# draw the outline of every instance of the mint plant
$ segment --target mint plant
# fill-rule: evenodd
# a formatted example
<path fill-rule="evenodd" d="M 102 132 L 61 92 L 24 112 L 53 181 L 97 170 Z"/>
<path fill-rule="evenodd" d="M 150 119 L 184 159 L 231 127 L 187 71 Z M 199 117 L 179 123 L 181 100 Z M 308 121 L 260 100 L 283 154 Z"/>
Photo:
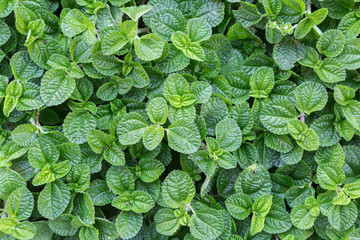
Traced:
<path fill-rule="evenodd" d="M 204 240 L 347 240 L 360 238 L 360 101 L 359 97 L 360 79 L 360 20 L 360 0 L 70 0 L 0 0 L 0 240 L 117 240 L 121 239 Z"/>

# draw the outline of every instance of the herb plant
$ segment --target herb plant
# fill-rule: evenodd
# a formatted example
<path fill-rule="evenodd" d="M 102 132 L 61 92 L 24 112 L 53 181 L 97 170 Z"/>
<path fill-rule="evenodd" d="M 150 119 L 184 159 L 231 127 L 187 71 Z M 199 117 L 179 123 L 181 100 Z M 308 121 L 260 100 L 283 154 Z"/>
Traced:
<path fill-rule="evenodd" d="M 360 104 L 359 100 L 360 76 L 360 21 L 359 0 L 167 0 L 0 0 L 0 240 L 49 240 L 181 239 L 190 240 L 317 240 L 360 239 Z"/>

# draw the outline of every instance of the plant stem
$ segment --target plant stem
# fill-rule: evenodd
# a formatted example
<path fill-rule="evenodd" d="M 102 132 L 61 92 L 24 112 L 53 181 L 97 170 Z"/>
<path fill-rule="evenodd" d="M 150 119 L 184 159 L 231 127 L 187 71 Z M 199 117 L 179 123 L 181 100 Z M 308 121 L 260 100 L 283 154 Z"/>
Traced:
<path fill-rule="evenodd" d="M 306 12 L 307 11 L 309 13 L 311 13 L 311 0 L 309 0 L 306 2 L 307 8 Z"/>
<path fill-rule="evenodd" d="M 190 204 L 186 205 L 186 208 L 192 210 L 190 211 L 194 214 L 196 214 L 195 210 L 192 208 Z"/>
<path fill-rule="evenodd" d="M 321 36 L 323 33 L 318 27 L 319 26 L 315 25 L 313 27 L 316 32 Z"/>
<path fill-rule="evenodd" d="M 305 114 L 303 113 L 301 113 L 300 117 L 300 121 L 301 121 L 305 123 Z"/>
<path fill-rule="evenodd" d="M 139 29 L 138 29 L 137 33 L 139 34 L 149 32 L 150 30 L 150 28 L 141 28 Z"/>

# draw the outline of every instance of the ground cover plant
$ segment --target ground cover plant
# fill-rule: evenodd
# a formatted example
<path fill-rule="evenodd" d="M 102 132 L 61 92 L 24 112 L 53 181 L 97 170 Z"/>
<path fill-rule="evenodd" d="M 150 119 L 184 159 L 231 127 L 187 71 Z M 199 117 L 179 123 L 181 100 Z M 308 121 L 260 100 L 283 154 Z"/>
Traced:
<path fill-rule="evenodd" d="M 359 0 L 246 0 L 60 0 L 0 0 L 0 239 L 69 240 L 161 239 L 212 240 L 317 240 L 360 239 L 360 104 L 359 100 L 360 76 L 360 21 Z"/>

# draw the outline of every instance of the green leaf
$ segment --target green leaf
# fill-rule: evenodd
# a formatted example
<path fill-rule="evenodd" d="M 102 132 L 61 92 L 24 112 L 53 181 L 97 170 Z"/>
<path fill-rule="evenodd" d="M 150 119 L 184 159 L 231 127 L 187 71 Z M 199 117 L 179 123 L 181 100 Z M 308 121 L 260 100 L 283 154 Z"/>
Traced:
<path fill-rule="evenodd" d="M 306 124 L 298 120 L 292 120 L 288 122 L 288 128 L 291 135 L 296 141 L 298 145 L 302 148 L 307 151 L 314 151 L 318 149 L 320 143 L 319 138 L 317 134 L 312 128 L 308 128 Z"/>
<path fill-rule="evenodd" d="M 176 211 L 171 209 L 165 208 L 160 208 L 156 213 L 154 217 L 154 220 L 156 225 L 156 229 L 160 234 L 168 236 L 172 236 L 178 229 L 180 227 L 180 223 L 179 219 L 175 216 L 174 211 Z"/>
<path fill-rule="evenodd" d="M 26 82 L 22 83 L 22 87 L 23 91 L 22 94 L 18 100 L 16 107 L 17 110 L 22 111 L 27 111 L 41 108 L 44 104 L 41 98 L 40 90 L 39 86 L 31 82 Z"/>
<path fill-rule="evenodd" d="M 255 98 L 267 98 L 273 88 L 275 83 L 274 80 L 274 74 L 273 70 L 269 67 L 260 67 L 254 72 L 250 79 L 251 92 L 250 95 L 251 96 Z"/>
<path fill-rule="evenodd" d="M 151 151 L 152 150 L 153 150 L 157 147 L 158 147 L 162 140 L 164 136 L 164 131 L 163 127 L 159 126 L 151 125 L 153 126 L 149 126 L 145 131 L 143 137 L 143 143 L 145 147 L 146 148 Z"/>
<path fill-rule="evenodd" d="M 342 65 L 338 60 L 331 58 L 326 58 L 323 60 L 319 60 L 317 64 L 314 69 L 317 74 L 321 80 L 327 83 L 334 83 L 344 81 L 346 77 L 346 72 Z"/>
<path fill-rule="evenodd" d="M 347 39 L 352 39 L 359 35 L 360 31 L 359 24 L 360 22 L 358 21 L 359 19 L 356 12 L 351 12 L 342 17 L 341 19 L 338 26 L 338 29 L 342 31 L 346 38 Z M 350 40 L 349 40 L 347 41 L 352 41 Z"/>
<path fill-rule="evenodd" d="M 329 0 L 325 0 L 321 2 L 321 6 L 325 8 L 329 11 L 329 16 L 335 19 L 340 19 L 346 14 L 354 8 L 354 2 L 353 0 L 349 0 L 339 1 L 337 0 L 333 1 Z"/>
<path fill-rule="evenodd" d="M 99 34 L 100 37 L 102 41 L 101 42 L 101 49 L 103 54 L 106 55 L 110 55 L 115 53 L 125 47 L 129 40 L 125 32 L 121 31 L 119 27 L 111 26 L 109 26 L 102 30 Z M 99 54 L 97 62 L 101 61 L 100 56 L 101 58 L 101 54 Z M 100 72 L 105 72 L 106 70 L 105 69 Z M 113 60 L 114 64 L 117 62 Z M 106 58 L 109 59 L 113 59 L 111 58 Z"/>
<path fill-rule="evenodd" d="M 271 208 L 272 204 L 272 200 L 273 196 L 271 195 L 264 195 L 259 198 L 253 203 L 251 208 L 255 215 L 258 215 L 264 217 L 268 214 Z"/>
<path fill-rule="evenodd" d="M 278 15 L 280 12 L 282 5 L 282 4 L 281 0 L 261 0 L 261 2 L 264 6 L 265 10 L 267 14 L 268 15 L 272 16 L 274 15 Z"/>
<path fill-rule="evenodd" d="M 239 220 L 242 220 L 248 217 L 250 213 L 252 204 L 252 201 L 251 197 L 242 193 L 238 193 L 233 195 L 232 195 L 226 199 L 225 203 L 228 211 L 231 215 L 233 217 Z"/>
<path fill-rule="evenodd" d="M 26 186 L 26 182 L 24 178 L 18 173 L 8 168 L 0 168 L 0 197 L 1 199 L 6 200 L 13 191 L 21 187 L 25 187 Z"/>
<path fill-rule="evenodd" d="M 166 131 L 168 140 L 169 147 L 176 151 L 188 154 L 193 153 L 199 149 L 201 140 L 199 132 L 195 124 L 193 123 L 188 122 L 184 120 L 180 120 L 170 125 Z"/>
<path fill-rule="evenodd" d="M 216 139 L 222 149 L 226 151 L 232 152 L 236 150 L 240 147 L 242 140 L 242 135 L 241 131 L 236 122 L 236 121 L 230 118 L 226 118 L 218 123 L 216 126 Z"/>
<path fill-rule="evenodd" d="M 30 146 L 35 139 L 37 135 L 36 134 L 38 130 L 37 129 L 34 125 L 28 124 L 22 124 L 18 126 L 12 131 L 11 136 L 14 142 L 22 146 Z"/>
<path fill-rule="evenodd" d="M 218 157 L 217 161 L 220 167 L 225 168 L 223 169 L 228 169 L 235 168 L 237 165 L 237 159 L 230 153 L 226 151 Z"/>
<path fill-rule="evenodd" d="M 67 186 L 61 180 L 57 180 L 53 182 L 46 184 L 45 188 L 41 191 L 38 199 L 38 203 L 37 207 L 39 212 L 42 216 L 51 220 L 55 219 L 61 215 L 65 210 L 70 200 L 70 192 Z"/>
<path fill-rule="evenodd" d="M 24 222 L 18 222 L 17 220 L 10 218 L 4 218 L 0 219 L 0 231 L 13 236 L 17 239 L 28 240 L 33 238 L 35 234 L 36 230 L 36 226 L 32 223 L 26 221 Z"/>
<path fill-rule="evenodd" d="M 200 17 L 207 21 L 211 26 L 211 27 L 215 27 L 219 25 L 222 21 L 224 17 L 224 10 L 225 6 L 223 2 L 216 0 L 198 0 L 200 1 L 196 1 L 191 9 L 191 15 L 194 17 Z"/>
<path fill-rule="evenodd" d="M 76 82 L 72 77 L 68 76 L 65 70 L 57 69 L 51 69 L 45 73 L 41 80 L 41 86 L 40 91 L 43 102 L 48 106 L 53 106 L 58 105 L 66 101 L 71 95 L 75 88 Z"/>
<path fill-rule="evenodd" d="M 315 21 L 310 18 L 307 17 L 302 20 L 301 20 L 295 29 L 294 36 L 297 39 L 301 39 L 305 37 L 312 29 L 315 24 Z"/>
<path fill-rule="evenodd" d="M 199 43 L 195 42 L 192 42 L 187 45 L 187 46 L 183 51 L 185 55 L 191 59 L 198 61 L 204 61 L 205 57 L 205 53 L 204 50 Z"/>
<path fill-rule="evenodd" d="M 154 124 L 158 124 L 162 125 L 166 122 L 168 114 L 168 108 L 167 103 L 165 99 L 161 97 L 158 97 L 151 99 L 148 104 L 146 109 L 147 111 L 147 113 L 150 119 Z"/>
<path fill-rule="evenodd" d="M 180 31 L 177 31 L 173 33 L 171 37 L 171 41 L 173 42 L 174 46 L 178 48 L 178 49 L 183 51 L 188 47 L 191 42 L 190 38 L 184 33 Z"/>
<path fill-rule="evenodd" d="M 342 108 L 344 115 L 346 119 L 355 129 L 360 130 L 360 102 L 355 100 L 349 100 L 347 104 L 347 106 L 342 106 Z"/>
<path fill-rule="evenodd" d="M 2 166 L 7 166 L 8 162 L 12 160 L 20 157 L 26 153 L 28 149 L 21 146 L 12 141 L 9 141 L 4 145 L 2 150 L 0 152 L 0 161 Z"/>
<path fill-rule="evenodd" d="M 6 234 L 10 235 L 18 222 L 16 219 L 10 218 L 1 218 L 0 221 L 0 231 Z"/>
<path fill-rule="evenodd" d="M 328 219 L 331 226 L 340 231 L 344 231 L 348 229 L 353 226 L 356 220 L 358 215 L 358 211 L 357 208 L 354 203 L 351 202 L 350 204 L 346 205 L 333 205 L 330 209 L 329 213 L 328 214 Z"/>
<path fill-rule="evenodd" d="M 56 162 L 58 160 L 59 156 L 59 152 L 55 145 L 50 141 L 45 138 L 42 137 L 35 140 L 30 147 L 28 154 L 28 161 L 32 167 L 42 169 L 47 164 L 51 164 Z"/>
<path fill-rule="evenodd" d="M 140 141 L 144 134 L 145 130 L 146 130 L 148 125 L 146 121 L 142 116 L 137 113 L 128 113 L 124 115 L 123 116 L 117 126 L 117 134 L 119 138 L 120 143 L 124 145 L 131 145 L 136 143 Z"/>
<path fill-rule="evenodd" d="M 69 60 L 66 56 L 59 54 L 52 54 L 47 61 L 47 66 L 48 64 L 51 68 L 67 70 L 70 68 L 71 64 Z"/>
<path fill-rule="evenodd" d="M 309 18 L 313 20 L 316 26 L 317 25 L 318 25 L 324 21 L 327 16 L 328 12 L 328 9 L 326 8 L 322 8 L 320 9 L 319 9 L 315 11 L 310 14 L 309 13 Z"/>
<path fill-rule="evenodd" d="M 191 84 L 191 93 L 195 95 L 196 101 L 198 103 L 203 103 L 207 102 L 210 98 L 211 97 L 212 89 L 210 84 L 204 81 L 196 81 Z"/>
<path fill-rule="evenodd" d="M 294 208 L 296 206 L 302 204 L 304 204 L 307 197 L 311 196 L 315 196 L 315 191 L 312 187 L 304 186 L 306 187 L 293 186 L 295 187 L 291 187 L 286 193 L 286 201 L 290 207 Z"/>
<path fill-rule="evenodd" d="M 104 219 L 100 218 L 96 218 L 95 221 L 94 227 L 99 231 L 99 240 L 111 239 L 116 239 L 118 236 L 116 229 L 116 227 L 114 223 Z"/>
<path fill-rule="evenodd" d="M 343 188 L 343 189 L 347 196 L 348 196 L 353 199 L 359 198 L 360 196 L 360 181 L 354 181 L 356 182 L 345 184 Z"/>
<path fill-rule="evenodd" d="M 96 123 L 95 118 L 94 116 L 87 112 L 70 112 L 66 117 L 63 124 L 63 128 L 65 136 L 73 143 L 81 144 L 85 142 L 86 142 L 88 132 L 96 127 Z"/>
<path fill-rule="evenodd" d="M 316 46 L 319 52 L 326 55 L 328 57 L 335 57 L 339 55 L 343 50 L 345 46 L 345 37 L 341 31 L 336 29 L 330 29 L 322 34 L 316 44 Z"/>
<path fill-rule="evenodd" d="M 3 18 L 10 14 L 13 10 L 16 4 L 16 1 L 14 0 L 5 0 L 1 6 L 0 11 L 0 17 Z"/>
<path fill-rule="evenodd" d="M 155 60 L 161 57 L 163 52 L 164 46 L 164 41 L 158 35 L 150 33 L 150 34 L 143 35 L 143 36 L 138 39 L 136 39 L 134 43 L 135 51 L 136 55 L 142 60 L 146 61 L 150 61 Z"/>
<path fill-rule="evenodd" d="M 129 7 L 124 7 L 120 8 L 120 10 L 130 17 L 133 21 L 138 21 L 139 18 L 152 9 L 152 6 L 150 5 L 139 5 L 141 6 L 133 7 L 135 6 Z"/>
<path fill-rule="evenodd" d="M 15 81 L 11 81 L 6 88 L 6 95 L 4 103 L 3 111 L 5 116 L 9 116 L 10 114 L 15 108 L 18 102 L 18 99 L 21 97 L 22 93 L 22 85 L 20 81 L 18 80 L 13 80 Z"/>
<path fill-rule="evenodd" d="M 20 187 L 12 192 L 9 196 L 6 201 L 5 210 L 11 218 L 15 218 L 18 220 L 24 220 L 30 217 L 33 210 L 34 204 L 34 198 L 31 192 L 25 187 Z"/>
<path fill-rule="evenodd" d="M 98 72 L 106 76 L 111 76 L 115 74 L 120 73 L 123 65 L 122 61 L 117 58 L 114 56 L 103 55 L 103 54 L 100 50 L 92 55 L 91 60 L 94 67 Z"/>
<path fill-rule="evenodd" d="M 313 226 L 316 219 L 316 217 L 313 217 L 310 213 L 309 209 L 304 205 L 297 205 L 292 209 L 290 217 L 291 217 L 291 221 L 295 227 L 299 228 L 300 229 L 305 230 L 309 229 Z"/>
<path fill-rule="evenodd" d="M 273 133 L 278 134 L 285 134 L 289 133 L 287 126 L 289 121 L 297 118 L 298 114 L 293 105 L 290 101 L 286 100 L 282 100 L 273 100 L 267 103 L 262 109 L 260 117 L 262 123 L 267 129 Z"/>
<path fill-rule="evenodd" d="M 87 30 L 91 22 L 78 10 L 76 9 L 71 9 L 65 16 L 61 22 L 61 28 L 65 36 L 69 37 L 73 37 Z"/>
<path fill-rule="evenodd" d="M 104 150 L 104 159 L 111 164 L 117 166 L 121 166 L 125 164 L 125 155 L 123 151 L 121 149 L 116 143 L 112 143 L 109 147 Z"/>
<path fill-rule="evenodd" d="M 93 227 L 88 227 L 85 226 L 81 227 L 81 228 L 79 232 L 79 238 L 80 240 L 91 239 L 100 239 L 98 238 L 99 233 L 97 229 Z"/>
<path fill-rule="evenodd" d="M 106 182 L 110 189 L 116 194 L 121 194 L 126 191 L 131 192 L 134 190 L 135 186 L 135 182 L 134 177 L 130 170 L 125 166 L 111 166 L 107 172 L 106 177 Z"/>
<path fill-rule="evenodd" d="M 32 10 L 22 5 L 18 5 L 20 6 L 16 6 L 16 7 L 14 10 L 16 22 L 15 23 L 16 29 L 22 34 L 26 34 L 28 29 L 28 26 L 30 22 L 36 20 L 38 17 L 36 13 Z"/>
<path fill-rule="evenodd" d="M 233 13 L 237 21 L 243 22 L 242 23 L 244 27 L 248 27 L 257 23 L 262 20 L 262 16 L 261 14 L 256 6 L 256 5 L 245 2 L 241 2 L 240 5 L 240 6 L 237 10 L 233 10 Z"/>
<path fill-rule="evenodd" d="M 314 48 L 310 47 L 305 47 L 306 49 L 306 54 L 304 58 L 305 59 L 300 60 L 299 63 L 304 66 L 312 68 L 315 68 L 319 60 L 319 54 Z"/>
<path fill-rule="evenodd" d="M 94 152 L 98 154 L 101 154 L 104 150 L 106 148 L 110 146 L 111 142 L 112 142 L 116 139 L 112 135 L 108 135 L 103 132 L 99 130 L 93 129 L 91 129 L 88 133 L 87 137 L 87 141 L 89 145 Z"/>
<path fill-rule="evenodd" d="M 107 204 L 110 204 L 112 201 L 116 196 L 109 188 L 107 185 L 105 180 L 95 179 L 97 180 L 92 181 L 87 191 L 87 192 L 90 196 L 95 206 L 103 206 Z"/>
<path fill-rule="evenodd" d="M 136 168 L 136 175 L 144 182 L 152 182 L 158 179 L 160 176 L 165 170 L 165 168 L 163 164 L 159 161 L 155 159 L 141 159 L 138 164 Z"/>
<path fill-rule="evenodd" d="M 69 214 L 62 214 L 61 216 L 53 220 L 50 220 L 49 222 L 49 226 L 52 231 L 58 235 L 63 236 L 71 236 L 75 235 L 78 229 L 73 227 L 71 223 L 73 216 Z"/>
<path fill-rule="evenodd" d="M 178 208 L 185 205 L 188 205 L 192 200 L 195 195 L 195 188 L 194 184 L 192 180 L 188 174 L 182 171 L 176 170 L 170 172 L 163 182 L 162 187 L 162 197 L 164 202 L 169 206 L 173 208 Z"/>
<path fill-rule="evenodd" d="M 337 132 L 336 132 L 334 124 L 334 116 L 330 114 L 326 114 L 317 119 L 312 123 L 311 128 L 315 131 L 319 138 L 320 142 L 320 146 L 331 146 L 335 144 L 340 141 L 341 138 Z"/>
<path fill-rule="evenodd" d="M 95 210 L 94 205 L 91 198 L 88 193 L 77 193 L 74 198 L 73 203 L 73 208 L 72 212 L 75 216 L 79 218 L 82 223 L 86 225 L 90 225 L 94 224 L 95 218 Z"/>
<path fill-rule="evenodd" d="M 250 233 L 252 235 L 254 235 L 262 231 L 263 227 L 264 227 L 265 217 L 263 217 L 257 214 L 254 214 L 251 220 Z"/>
<path fill-rule="evenodd" d="M 278 135 L 270 133 L 268 133 L 265 137 L 265 142 L 266 146 L 279 152 L 283 153 L 287 153 L 291 151 L 294 147 L 291 141 L 287 135 Z"/>
<path fill-rule="evenodd" d="M 336 85 L 334 91 L 334 97 L 335 101 L 341 105 L 346 106 L 348 101 L 349 100 L 353 99 L 355 97 L 355 93 L 354 89 L 346 86 L 340 85 Z"/>
<path fill-rule="evenodd" d="M 344 162 L 344 153 L 343 149 L 339 143 L 338 143 L 333 146 L 329 147 L 320 147 L 318 151 L 316 151 L 314 158 L 315 161 L 320 165 L 328 163 L 338 164 L 336 165 L 342 166 Z"/>
<path fill-rule="evenodd" d="M 84 164 L 78 164 L 80 165 L 73 166 L 70 171 L 66 177 L 66 181 L 68 182 L 68 186 L 71 191 L 79 192 L 83 192 L 87 190 L 90 184 L 90 169 L 88 165 Z"/>
<path fill-rule="evenodd" d="M 271 192 L 271 181 L 270 174 L 264 166 L 260 164 L 253 164 L 241 172 L 236 180 L 235 185 L 235 191 L 238 193 L 243 193 L 249 195 L 252 199 L 256 200 L 263 195 Z"/>
<path fill-rule="evenodd" d="M 182 14 L 180 10 L 171 8 L 167 8 L 169 9 L 164 9 L 159 11 L 154 14 L 151 18 L 150 26 L 154 33 L 158 35 L 163 38 L 163 40 L 167 41 L 171 41 L 171 36 L 174 32 L 179 31 L 185 31 L 186 23 L 186 21 Z"/>
<path fill-rule="evenodd" d="M 189 20 L 188 21 L 186 27 L 189 37 L 192 42 L 202 42 L 207 40 L 210 39 L 210 38 L 212 34 L 212 28 L 210 24 L 202 17 L 200 18 L 193 18 Z"/>
<path fill-rule="evenodd" d="M 170 44 L 169 47 L 169 52 L 162 62 L 158 65 L 159 70 L 163 71 L 165 73 L 172 73 L 183 69 L 189 65 L 190 64 L 190 60 L 182 51 L 178 49 L 172 44 Z"/>
<path fill-rule="evenodd" d="M 274 46 L 274 50 L 273 52 L 275 61 L 282 71 L 283 70 L 289 70 L 293 68 L 295 63 L 304 58 L 306 54 L 306 49 L 303 45 L 299 44 L 292 39 L 290 38 L 284 38 L 283 40 Z"/>
<path fill-rule="evenodd" d="M 140 230 L 142 225 L 143 220 L 141 214 L 129 211 L 123 211 L 117 218 L 115 223 L 117 232 L 122 239 L 129 239 L 135 236 Z"/>
<path fill-rule="evenodd" d="M 9 27 L 4 21 L 0 21 L 0 26 L 3 31 L 0 34 L 0 45 L 2 45 L 8 41 L 11 36 L 10 28 Z M 1 16 L 1 12 L 0 14 Z"/>
<path fill-rule="evenodd" d="M 345 174 L 341 167 L 333 163 L 329 163 L 327 164 L 323 164 L 318 167 L 317 172 L 317 178 L 321 187 L 325 189 L 332 190 L 337 190 L 342 183 L 344 183 L 345 179 Z"/>
<path fill-rule="evenodd" d="M 122 194 L 121 194 L 112 201 L 112 206 L 124 211 L 132 211 L 138 213 L 145 213 L 149 211 L 155 206 L 155 202 L 150 194 L 144 191 L 135 191 L 131 193 L 126 192 Z"/>
<path fill-rule="evenodd" d="M 224 219 L 223 216 L 224 212 L 221 210 L 217 210 L 208 208 L 204 208 L 204 209 L 198 211 L 194 214 L 191 216 L 190 231 L 192 235 L 198 239 L 205 240 L 205 239 L 212 240 L 210 239 L 215 239 L 220 236 L 224 228 L 224 224 L 223 223 Z"/>
<path fill-rule="evenodd" d="M 29 52 L 25 51 L 19 51 L 13 55 L 10 61 L 10 64 L 12 72 L 15 78 L 24 81 L 31 80 L 29 79 L 41 77 L 43 73 L 43 70 L 38 66 L 36 64 L 30 57 Z"/>
<path fill-rule="evenodd" d="M 290 218 L 290 214 L 286 211 L 285 203 L 283 199 L 281 197 L 274 195 L 271 208 L 269 212 L 266 216 L 263 230 L 268 233 L 272 234 L 285 232 L 285 231 L 289 230 L 292 225 Z"/>
<path fill-rule="evenodd" d="M 319 111 L 323 109 L 324 108 L 326 104 L 328 99 L 327 92 L 325 87 L 318 83 L 307 81 L 303 83 L 296 87 L 295 92 L 296 106 L 299 111 L 306 114 L 309 114 L 315 111 Z"/>

